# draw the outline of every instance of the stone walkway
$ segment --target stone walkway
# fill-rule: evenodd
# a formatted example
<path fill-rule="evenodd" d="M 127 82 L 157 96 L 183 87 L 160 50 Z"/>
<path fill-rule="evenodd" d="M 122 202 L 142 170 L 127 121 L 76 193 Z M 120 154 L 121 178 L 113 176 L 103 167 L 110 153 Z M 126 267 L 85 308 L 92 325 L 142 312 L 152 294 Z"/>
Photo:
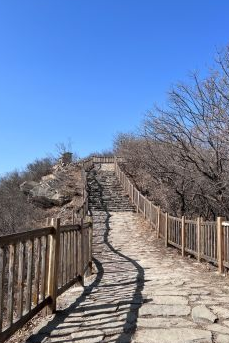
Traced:
<path fill-rule="evenodd" d="M 31 343 L 60 343 L 70 343 L 74 342 L 85 343 L 109 342 L 132 343 L 224 343 L 229 342 L 229 280 L 218 275 L 215 269 L 208 270 L 205 264 L 198 264 L 195 260 L 181 257 L 173 248 L 165 249 L 162 242 L 156 239 L 154 234 L 138 214 L 131 212 L 116 212 L 108 213 L 100 211 L 94 213 L 94 252 L 97 274 L 81 295 L 78 288 L 73 288 L 62 295 L 60 303 L 63 308 L 46 325 L 42 324 L 40 330 L 26 342 Z"/>

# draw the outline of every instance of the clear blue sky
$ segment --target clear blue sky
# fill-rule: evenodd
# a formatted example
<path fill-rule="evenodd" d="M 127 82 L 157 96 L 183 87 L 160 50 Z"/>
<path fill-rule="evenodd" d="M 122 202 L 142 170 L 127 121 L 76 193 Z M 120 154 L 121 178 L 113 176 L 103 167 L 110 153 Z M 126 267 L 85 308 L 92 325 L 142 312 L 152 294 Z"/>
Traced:
<path fill-rule="evenodd" d="M 128 132 L 136 129 L 146 110 L 151 108 L 155 102 L 163 102 L 170 85 L 179 80 L 185 80 L 189 71 L 195 69 L 202 70 L 211 65 L 217 48 L 225 46 L 229 41 L 229 0 L 223 0 L 19 0 L 0 0 L 0 173 L 23 167 L 29 162 L 55 151 L 55 143 L 66 142 L 71 138 L 74 149 L 81 157 L 93 151 L 111 147 L 114 135 L 118 132 Z"/>

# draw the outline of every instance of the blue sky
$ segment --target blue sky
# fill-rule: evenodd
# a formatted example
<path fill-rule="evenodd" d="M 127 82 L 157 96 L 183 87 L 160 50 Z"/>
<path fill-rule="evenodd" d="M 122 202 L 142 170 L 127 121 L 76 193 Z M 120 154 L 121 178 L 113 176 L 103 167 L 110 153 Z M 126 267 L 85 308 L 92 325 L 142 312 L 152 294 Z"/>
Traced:
<path fill-rule="evenodd" d="M 148 109 L 152 108 L 154 103 L 163 103 L 166 98 L 166 92 L 176 81 L 185 80 L 190 70 L 206 70 L 212 63 L 216 50 L 229 43 L 229 0 L 64 0 L 0 0 L 0 173 L 5 173 L 16 168 L 20 169 L 28 163 L 49 153 L 55 153 L 55 143 L 72 141 L 72 148 L 82 157 L 92 152 L 112 147 L 113 138 L 117 132 L 128 132 L 136 129 Z"/>

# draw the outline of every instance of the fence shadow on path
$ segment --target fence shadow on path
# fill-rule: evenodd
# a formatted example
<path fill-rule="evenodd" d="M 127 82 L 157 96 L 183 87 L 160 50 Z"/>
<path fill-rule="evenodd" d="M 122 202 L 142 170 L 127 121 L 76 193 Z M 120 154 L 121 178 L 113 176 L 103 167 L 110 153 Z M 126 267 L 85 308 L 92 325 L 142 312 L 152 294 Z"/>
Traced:
<path fill-rule="evenodd" d="M 130 343 L 135 332 L 138 315 L 138 311 L 143 302 L 142 291 L 144 287 L 144 269 L 134 260 L 122 253 L 119 248 L 115 248 L 109 241 L 109 237 L 111 228 L 110 221 L 111 215 L 104 205 L 104 211 L 100 212 L 98 219 L 93 222 L 98 227 L 103 226 L 100 244 L 102 251 L 94 253 L 94 260 L 98 272 L 94 281 L 88 286 L 85 289 L 81 296 L 74 301 L 71 305 L 63 310 L 59 310 L 53 319 L 40 329 L 38 333 L 29 338 L 25 343 L 44 343 L 48 342 L 57 343 L 70 343 L 74 342 L 85 343 L 109 342 L 114 343 Z M 101 223 L 100 220 L 102 214 L 104 219 Z M 98 233 L 95 228 L 95 235 Z M 100 189 L 102 199 L 102 189 Z M 71 296 L 75 296 L 73 292 Z M 96 241 L 94 244 L 96 248 Z M 69 292 L 65 294 L 68 296 Z"/>

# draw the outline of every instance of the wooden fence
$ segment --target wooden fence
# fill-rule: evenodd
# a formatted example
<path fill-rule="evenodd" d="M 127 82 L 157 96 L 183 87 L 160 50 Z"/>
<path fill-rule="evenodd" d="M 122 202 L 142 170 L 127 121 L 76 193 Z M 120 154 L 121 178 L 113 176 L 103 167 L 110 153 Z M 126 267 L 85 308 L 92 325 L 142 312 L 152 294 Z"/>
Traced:
<path fill-rule="evenodd" d="M 205 260 L 219 266 L 217 267 L 220 273 L 224 272 L 225 268 L 229 268 L 229 222 L 226 222 L 223 217 L 218 217 L 216 222 L 204 221 L 200 218 L 196 218 L 196 220 L 189 220 L 183 216 L 182 218 L 174 217 L 162 211 L 159 206 L 156 206 L 144 196 L 139 191 L 131 182 L 124 172 L 120 169 L 119 160 L 115 158 L 114 162 L 116 175 L 133 204 L 136 206 L 138 212 L 142 213 L 145 219 L 149 221 L 153 228 L 156 230 L 157 236 L 163 239 L 166 247 L 169 245 L 181 250 L 182 256 L 183 256 L 187 253 L 197 258 L 198 261 Z"/>
<path fill-rule="evenodd" d="M 30 231 L 0 237 L 0 343 L 5 340 L 43 308 L 48 305 L 51 312 L 55 312 L 56 308 L 56 298 L 68 288 L 78 281 L 82 283 L 85 273 L 91 272 L 92 262 L 92 222 L 87 219 L 82 220 L 78 218 L 78 222 L 73 225 L 61 226 L 59 219 L 53 219 L 51 224 L 47 227 Z"/>
<path fill-rule="evenodd" d="M 92 157 L 85 159 L 80 160 L 80 162 L 84 167 L 84 168 L 86 171 L 93 167 L 94 163 L 115 163 L 115 161 L 124 162 L 124 159 L 122 157 L 116 156 L 92 156 Z"/>
<path fill-rule="evenodd" d="M 93 159 L 83 164 L 82 178 L 84 186 L 82 190 L 83 194 L 83 203 L 80 209 L 73 211 L 72 225 L 61 226 L 60 219 L 52 219 L 47 221 L 47 226 L 43 228 L 0 237 L 0 343 L 4 342 L 9 337 L 42 309 L 47 306 L 49 314 L 55 312 L 56 308 L 56 299 L 62 293 L 77 282 L 84 283 L 84 276 L 90 275 L 92 268 L 92 218 L 87 216 L 88 212 L 88 196 L 86 186 L 86 170 L 90 169 L 93 165 Z"/>

